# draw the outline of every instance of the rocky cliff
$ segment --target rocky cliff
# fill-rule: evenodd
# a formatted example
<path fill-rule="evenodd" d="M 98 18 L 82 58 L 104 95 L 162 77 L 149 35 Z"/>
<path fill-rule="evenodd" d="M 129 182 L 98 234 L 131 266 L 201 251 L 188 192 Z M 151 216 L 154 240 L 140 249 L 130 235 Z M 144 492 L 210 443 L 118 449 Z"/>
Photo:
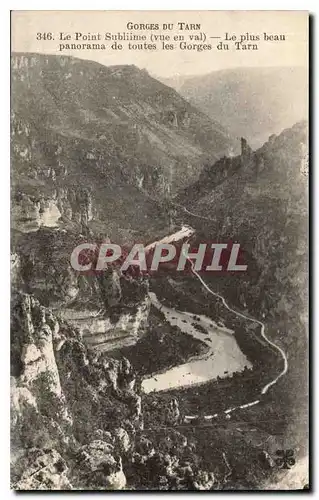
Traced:
<path fill-rule="evenodd" d="M 121 453 L 126 454 L 130 447 L 130 439 L 125 426 L 130 430 L 139 429 L 143 424 L 141 412 L 141 399 L 136 390 L 136 376 L 129 362 L 124 357 L 121 361 L 90 353 L 80 339 L 78 333 L 44 307 L 32 296 L 18 292 L 13 294 L 11 371 L 12 375 L 12 480 L 14 489 L 75 489 L 80 488 L 123 489 L 127 483 L 123 471 Z"/>

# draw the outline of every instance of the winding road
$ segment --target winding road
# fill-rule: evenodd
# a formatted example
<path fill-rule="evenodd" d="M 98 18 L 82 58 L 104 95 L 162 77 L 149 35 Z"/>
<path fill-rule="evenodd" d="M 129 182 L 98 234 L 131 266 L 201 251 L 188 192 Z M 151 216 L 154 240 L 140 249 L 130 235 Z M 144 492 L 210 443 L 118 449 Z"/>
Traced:
<path fill-rule="evenodd" d="M 288 360 L 284 350 L 268 338 L 265 332 L 266 328 L 264 322 L 261 321 L 246 315 L 235 310 L 229 306 L 223 296 L 212 290 L 194 268 L 194 263 L 184 254 L 187 259 L 190 263 L 192 272 L 196 278 L 200 281 L 201 285 L 211 294 L 221 300 L 225 308 L 237 316 L 246 320 L 259 324 L 261 328 L 260 333 L 265 342 L 279 353 L 283 360 L 283 367 L 282 371 L 263 387 L 261 391 L 261 396 L 267 393 L 269 389 L 279 381 L 288 371 Z M 210 420 L 224 414 L 228 415 L 236 410 L 252 407 L 260 403 L 260 399 L 257 399 L 244 404 L 229 408 L 220 413 L 216 413 L 212 415 L 204 415 L 204 420 Z M 213 222 L 211 218 L 191 212 L 182 205 L 175 202 L 173 204 L 181 209 L 186 213 L 194 217 Z M 199 418 L 199 415 L 185 415 L 185 419 L 191 420 Z"/>
<path fill-rule="evenodd" d="M 284 351 L 278 345 L 273 342 L 266 336 L 265 331 L 265 324 L 261 321 L 250 317 L 233 309 L 229 306 L 224 298 L 219 294 L 211 289 L 205 282 L 199 274 L 194 268 L 194 264 L 191 259 L 187 258 L 191 265 L 192 272 L 197 278 L 201 283 L 204 288 L 211 294 L 221 300 L 225 308 L 234 314 L 240 317 L 249 321 L 255 322 L 261 326 L 261 335 L 269 345 L 276 349 L 283 359 L 284 365 L 283 369 L 274 379 L 269 382 L 263 387 L 261 391 L 261 396 L 267 393 L 270 387 L 276 384 L 280 378 L 286 374 L 288 370 L 288 360 L 286 355 Z M 227 415 L 234 411 L 238 409 L 242 409 L 253 406 L 261 402 L 259 399 L 251 402 L 240 405 L 233 407 L 227 409 L 221 412 Z M 205 415 L 204 417 L 206 420 L 218 417 L 221 414 L 216 414 L 212 415 Z M 198 415 L 188 415 L 184 418 L 191 419 L 198 418 Z"/>

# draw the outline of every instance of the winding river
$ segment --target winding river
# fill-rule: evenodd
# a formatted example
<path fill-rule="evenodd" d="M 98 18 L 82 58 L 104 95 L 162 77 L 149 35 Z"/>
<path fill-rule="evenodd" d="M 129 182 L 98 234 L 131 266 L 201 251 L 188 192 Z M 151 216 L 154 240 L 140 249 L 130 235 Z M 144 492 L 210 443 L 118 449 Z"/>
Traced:
<path fill-rule="evenodd" d="M 220 324 L 216 324 L 213 320 L 203 315 L 195 315 L 192 313 L 181 311 L 162 305 L 154 292 L 149 293 L 152 304 L 164 314 L 166 320 L 173 326 L 177 326 L 181 332 L 187 334 L 204 343 L 207 347 L 207 352 L 203 355 L 192 357 L 187 363 L 181 364 L 144 380 L 142 386 L 144 392 L 158 391 L 181 387 L 185 387 L 215 379 L 219 376 L 221 378 L 225 378 L 233 373 L 242 371 L 246 368 L 252 369 L 252 365 L 240 349 L 236 341 L 233 331 Z"/>
<path fill-rule="evenodd" d="M 235 372 L 239 372 L 246 368 L 252 369 L 251 364 L 238 346 L 232 330 L 227 329 L 224 325 L 217 324 L 207 317 L 179 311 L 169 308 L 161 304 L 154 293 L 150 293 L 150 297 L 154 306 L 161 310 L 167 320 L 174 326 L 178 326 L 181 331 L 189 334 L 205 343 L 209 351 L 203 356 L 193 358 L 187 362 L 144 380 L 142 386 L 144 392 L 158 391 L 181 387 L 190 386 L 220 377 L 226 377 Z M 265 332 L 265 322 L 250 317 L 231 308 L 222 296 L 210 288 L 195 269 L 192 261 L 188 259 L 191 264 L 193 274 L 210 294 L 220 299 L 226 309 L 237 316 L 260 325 L 260 336 L 266 343 L 277 351 L 283 361 L 283 370 L 264 385 L 261 391 L 261 395 L 266 394 L 271 387 L 277 383 L 279 379 L 287 373 L 288 367 L 287 357 L 283 349 L 268 338 Z M 251 407 L 260 403 L 260 398 L 237 406 L 228 408 L 222 412 L 227 416 L 235 410 Z M 205 415 L 203 419 L 210 420 L 221 415 L 216 413 L 211 415 Z M 198 415 L 186 415 L 185 420 L 198 419 Z"/>
<path fill-rule="evenodd" d="M 288 362 L 287 357 L 284 351 L 276 344 L 269 339 L 268 338 L 265 333 L 265 324 L 260 321 L 250 317 L 242 313 L 236 311 L 229 306 L 224 298 L 219 294 L 211 290 L 210 288 L 196 271 L 192 261 L 188 259 L 192 266 L 192 271 L 194 275 L 198 278 L 202 285 L 208 292 L 221 300 L 223 304 L 228 310 L 236 315 L 249 321 L 255 322 L 261 326 L 260 332 L 261 336 L 267 343 L 278 351 L 283 360 L 283 367 L 282 371 L 263 387 L 261 391 L 261 395 L 266 394 L 271 386 L 275 385 L 281 377 L 282 377 L 287 373 L 288 369 Z M 239 405 L 235 407 L 231 407 L 224 411 L 223 413 L 227 415 L 236 410 L 250 407 L 260 403 L 259 399 L 253 401 Z M 220 414 L 216 414 L 212 415 L 206 415 L 203 417 L 207 420 L 218 417 Z M 198 418 L 198 415 L 189 415 L 184 418 L 189 419 Z"/>

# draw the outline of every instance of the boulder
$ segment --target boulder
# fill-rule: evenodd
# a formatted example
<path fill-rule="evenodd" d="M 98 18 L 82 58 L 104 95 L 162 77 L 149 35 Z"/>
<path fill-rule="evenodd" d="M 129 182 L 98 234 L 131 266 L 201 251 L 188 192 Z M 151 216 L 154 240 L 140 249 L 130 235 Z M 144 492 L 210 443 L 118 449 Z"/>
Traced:
<path fill-rule="evenodd" d="M 126 430 L 125 429 L 120 427 L 121 428 L 116 428 L 113 433 L 115 438 L 115 445 L 116 449 L 118 449 L 120 453 L 127 453 L 131 447 L 130 438 Z"/>
<path fill-rule="evenodd" d="M 16 465 L 16 470 L 21 470 L 21 475 L 18 481 L 14 482 L 13 489 L 18 490 L 69 490 L 73 489 L 72 486 L 67 477 L 68 468 L 64 460 L 56 450 L 52 449 L 46 449 L 32 448 L 22 457 L 18 461 Z"/>
<path fill-rule="evenodd" d="M 79 450 L 77 458 L 77 487 L 80 489 L 102 490 L 109 489 L 113 490 L 124 489 L 126 485 L 126 478 L 122 468 L 122 461 L 121 457 L 110 453 L 110 445 L 100 440 L 96 440 L 84 446 Z"/>

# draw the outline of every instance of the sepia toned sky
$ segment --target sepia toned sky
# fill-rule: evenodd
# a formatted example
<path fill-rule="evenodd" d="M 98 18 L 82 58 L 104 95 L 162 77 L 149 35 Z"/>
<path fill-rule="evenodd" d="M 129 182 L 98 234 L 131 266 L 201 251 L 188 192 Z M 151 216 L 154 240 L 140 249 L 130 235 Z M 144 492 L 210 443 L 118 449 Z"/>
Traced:
<path fill-rule="evenodd" d="M 238 67 L 308 66 L 308 13 L 303 11 L 150 11 L 12 11 L 12 51 L 25 52 L 37 52 L 51 54 L 68 55 L 96 61 L 106 65 L 121 64 L 133 64 L 146 69 L 152 74 L 167 78 L 176 75 L 195 75 L 208 73 L 215 70 Z M 155 30 L 151 32 L 155 34 L 183 35 L 196 34 L 197 31 L 178 30 L 177 22 L 201 24 L 201 31 L 208 37 L 206 43 L 216 44 L 225 37 L 226 32 L 237 37 L 248 32 L 253 35 L 258 35 L 263 39 L 263 33 L 285 35 L 286 41 L 277 42 L 271 41 L 259 43 L 259 50 L 238 50 L 220 51 L 215 49 L 201 52 L 181 50 L 132 51 L 125 48 L 121 51 L 103 50 L 75 50 L 59 52 L 58 47 L 59 43 L 81 43 L 73 40 L 63 42 L 58 40 L 60 32 L 76 33 L 81 31 L 83 34 L 100 32 L 103 37 L 105 32 L 147 34 L 151 31 L 127 30 L 127 22 L 150 24 L 174 23 L 174 31 Z M 37 40 L 38 32 L 43 33 L 52 32 L 55 40 Z M 209 39 L 215 36 L 221 37 L 221 39 Z M 94 43 L 111 43 L 102 41 Z"/>

